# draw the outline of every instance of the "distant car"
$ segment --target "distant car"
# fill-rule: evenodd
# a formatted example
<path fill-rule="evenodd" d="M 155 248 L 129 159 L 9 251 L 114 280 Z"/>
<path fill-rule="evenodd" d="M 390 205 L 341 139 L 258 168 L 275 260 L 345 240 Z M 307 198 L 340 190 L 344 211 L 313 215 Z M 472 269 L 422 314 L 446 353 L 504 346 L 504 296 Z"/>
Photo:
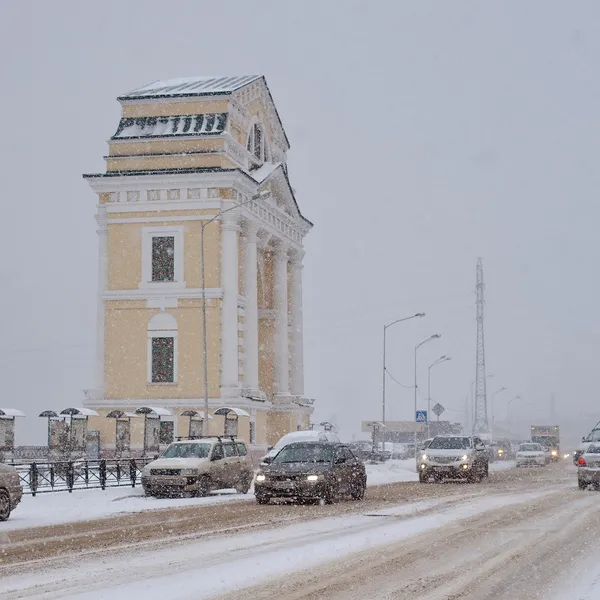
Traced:
<path fill-rule="evenodd" d="M 228 437 L 216 436 L 175 442 L 169 445 L 160 457 L 145 466 L 142 473 L 142 486 L 147 496 L 181 495 L 203 496 L 216 489 L 235 488 L 238 493 L 246 494 L 251 486 L 253 475 L 253 470 L 247 454 L 247 448 L 244 442 Z"/>
<path fill-rule="evenodd" d="M 432 476 L 435 482 L 447 478 L 461 478 L 472 482 L 481 481 L 488 476 L 489 463 L 484 444 L 478 436 L 436 436 L 429 445 L 425 452 L 420 456 L 419 473 L 419 481 L 423 483 L 428 482 Z"/>
<path fill-rule="evenodd" d="M 544 467 L 547 463 L 545 450 L 540 444 L 534 443 L 524 443 L 520 445 L 516 454 L 516 467 L 535 466 Z"/>
<path fill-rule="evenodd" d="M 23 492 L 18 472 L 11 466 L 0 464 L 0 521 L 6 521 L 9 517 L 13 509 L 14 510 L 21 500 Z"/>
<path fill-rule="evenodd" d="M 552 452 L 551 448 L 547 446 L 543 446 L 545 457 L 546 464 L 549 464 L 552 460 Z"/>
<path fill-rule="evenodd" d="M 364 496 L 367 479 L 364 463 L 356 457 L 346 445 L 328 442 L 308 442 L 289 443 L 276 455 L 271 463 L 258 472 L 255 478 L 255 496 L 258 504 L 266 504 L 273 498 L 289 498 L 301 501 L 312 500 L 322 500 L 328 504 L 342 496 L 349 496 L 355 500 L 361 500 Z"/>
<path fill-rule="evenodd" d="M 585 489 L 592 484 L 596 490 L 600 489 L 600 443 L 596 443 L 590 445 L 582 455 L 578 458 L 578 485 L 579 489 Z"/>
<path fill-rule="evenodd" d="M 510 440 L 502 438 L 495 440 L 494 445 L 495 455 L 494 460 L 512 460 L 514 457 L 513 449 Z"/>
<path fill-rule="evenodd" d="M 412 458 L 415 456 L 415 444 L 409 443 L 411 444 L 397 444 L 392 451 L 391 456 L 392 459 L 404 460 Z"/>
<path fill-rule="evenodd" d="M 349 448 L 356 457 L 363 461 L 368 460 L 371 455 L 372 451 L 372 443 L 368 442 L 355 442 L 347 445 Z"/>
<path fill-rule="evenodd" d="M 270 463 L 280 450 L 290 443 L 294 442 L 311 441 L 326 441 L 336 443 L 341 443 L 337 435 L 333 433 L 319 430 L 307 430 L 305 431 L 297 431 L 291 432 L 283 436 L 268 452 L 260 461 L 260 467 L 265 466 Z"/>

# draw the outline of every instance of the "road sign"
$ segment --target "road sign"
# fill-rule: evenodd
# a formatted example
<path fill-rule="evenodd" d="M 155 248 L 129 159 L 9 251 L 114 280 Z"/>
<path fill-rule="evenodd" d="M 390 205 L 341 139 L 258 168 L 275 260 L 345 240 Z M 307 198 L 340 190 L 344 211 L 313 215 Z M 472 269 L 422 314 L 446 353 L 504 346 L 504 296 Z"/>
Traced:
<path fill-rule="evenodd" d="M 416 411 L 416 415 L 415 420 L 418 423 L 427 423 L 427 411 L 425 410 L 418 410 L 420 411 Z"/>
<path fill-rule="evenodd" d="M 445 411 L 445 409 L 440 403 L 436 403 L 432 410 L 438 417 Z"/>

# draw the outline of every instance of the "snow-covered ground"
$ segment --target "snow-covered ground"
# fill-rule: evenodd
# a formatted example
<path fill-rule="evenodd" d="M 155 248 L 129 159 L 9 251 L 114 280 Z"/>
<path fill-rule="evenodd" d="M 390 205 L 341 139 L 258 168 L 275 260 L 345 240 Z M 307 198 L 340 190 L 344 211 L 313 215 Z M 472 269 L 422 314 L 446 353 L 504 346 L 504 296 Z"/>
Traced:
<path fill-rule="evenodd" d="M 600 561 L 597 554 L 598 548 L 594 547 L 589 549 L 587 558 L 574 563 L 572 571 L 567 576 L 562 578 L 561 584 L 557 588 L 548 600 L 596 600 L 600 599 Z"/>
<path fill-rule="evenodd" d="M 73 493 L 63 492 L 40 494 L 34 498 L 29 495 L 24 496 L 20 505 L 12 514 L 9 521 L 2 524 L 2 532 L 33 527 L 68 523 L 109 517 L 121 513 L 132 513 L 156 509 L 202 505 L 238 501 L 254 501 L 253 490 L 247 495 L 241 495 L 232 490 L 225 490 L 212 494 L 206 498 L 171 498 L 161 499 L 144 497 L 141 487 L 131 488 L 123 486 L 116 488 L 109 488 L 103 491 L 98 489 L 75 491 Z M 399 482 L 418 480 L 414 458 L 405 460 L 391 460 L 384 463 L 366 465 L 369 486 L 373 486 Z M 495 471 L 514 468 L 515 462 L 499 462 L 490 464 L 490 470 Z"/>
<path fill-rule="evenodd" d="M 47 598 L 61 597 L 95 599 L 110 597 L 114 600 L 142 597 L 148 600 L 163 598 L 203 598 L 261 583 L 267 579 L 319 566 L 335 557 L 337 561 L 353 553 L 390 545 L 461 520 L 509 506 L 530 502 L 549 493 L 545 491 L 471 499 L 458 505 L 445 507 L 443 501 L 428 501 L 388 508 L 379 513 L 319 519 L 263 532 L 212 539 L 205 539 L 156 551 L 138 552 L 107 560 L 83 559 L 73 566 L 5 577 L 0 583 L 0 593 L 6 598 L 20 598 L 23 591 L 34 591 Z M 431 514 L 423 512 L 433 508 L 439 509 Z"/>

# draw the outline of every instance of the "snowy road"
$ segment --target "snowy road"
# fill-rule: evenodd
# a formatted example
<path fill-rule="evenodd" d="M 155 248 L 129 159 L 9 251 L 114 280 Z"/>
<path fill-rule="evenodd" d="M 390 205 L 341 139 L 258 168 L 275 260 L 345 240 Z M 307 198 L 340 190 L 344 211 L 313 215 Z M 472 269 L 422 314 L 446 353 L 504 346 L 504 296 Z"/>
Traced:
<path fill-rule="evenodd" d="M 19 564 L 9 552 L 4 556 L 12 565 L 0 569 L 0 592 L 3 598 L 110 598 L 114 600 L 143 596 L 145 600 L 156 598 L 209 598 L 267 600 L 313 600 L 326 597 L 335 600 L 350 600 L 362 598 L 422 600 L 471 599 L 510 600 L 539 597 L 548 600 L 596 600 L 598 577 L 588 568 L 589 581 L 578 580 L 579 596 L 564 595 L 560 587 L 586 559 L 600 535 L 600 494 L 576 491 L 574 474 L 562 465 L 535 472 L 507 471 L 493 473 L 488 483 L 481 486 L 464 484 L 424 485 L 405 482 L 371 489 L 364 503 L 343 502 L 330 507 L 259 506 L 245 502 L 195 509 L 196 527 L 184 534 L 141 542 L 121 540 L 121 547 L 108 551 L 101 547 L 76 556 L 42 559 Z"/>

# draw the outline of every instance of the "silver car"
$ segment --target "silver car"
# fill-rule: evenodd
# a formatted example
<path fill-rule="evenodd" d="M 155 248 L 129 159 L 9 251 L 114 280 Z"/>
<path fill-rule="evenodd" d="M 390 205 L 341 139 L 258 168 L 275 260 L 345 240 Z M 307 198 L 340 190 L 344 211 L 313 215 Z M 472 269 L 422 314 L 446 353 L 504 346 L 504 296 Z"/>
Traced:
<path fill-rule="evenodd" d="M 432 478 L 436 481 L 449 478 L 456 478 L 465 479 L 470 482 L 481 481 L 488 476 L 488 467 L 489 461 L 482 439 L 476 436 L 436 436 L 431 442 L 426 450 L 420 455 L 419 468 L 419 481 L 424 484 Z"/>
<path fill-rule="evenodd" d="M 587 489 L 591 484 L 596 490 L 600 489 L 600 443 L 590 444 L 585 453 L 578 458 L 578 481 L 579 489 Z"/>
<path fill-rule="evenodd" d="M 23 493 L 18 472 L 11 466 L 0 464 L 0 521 L 6 521 L 9 517 L 12 511 L 20 502 Z"/>

